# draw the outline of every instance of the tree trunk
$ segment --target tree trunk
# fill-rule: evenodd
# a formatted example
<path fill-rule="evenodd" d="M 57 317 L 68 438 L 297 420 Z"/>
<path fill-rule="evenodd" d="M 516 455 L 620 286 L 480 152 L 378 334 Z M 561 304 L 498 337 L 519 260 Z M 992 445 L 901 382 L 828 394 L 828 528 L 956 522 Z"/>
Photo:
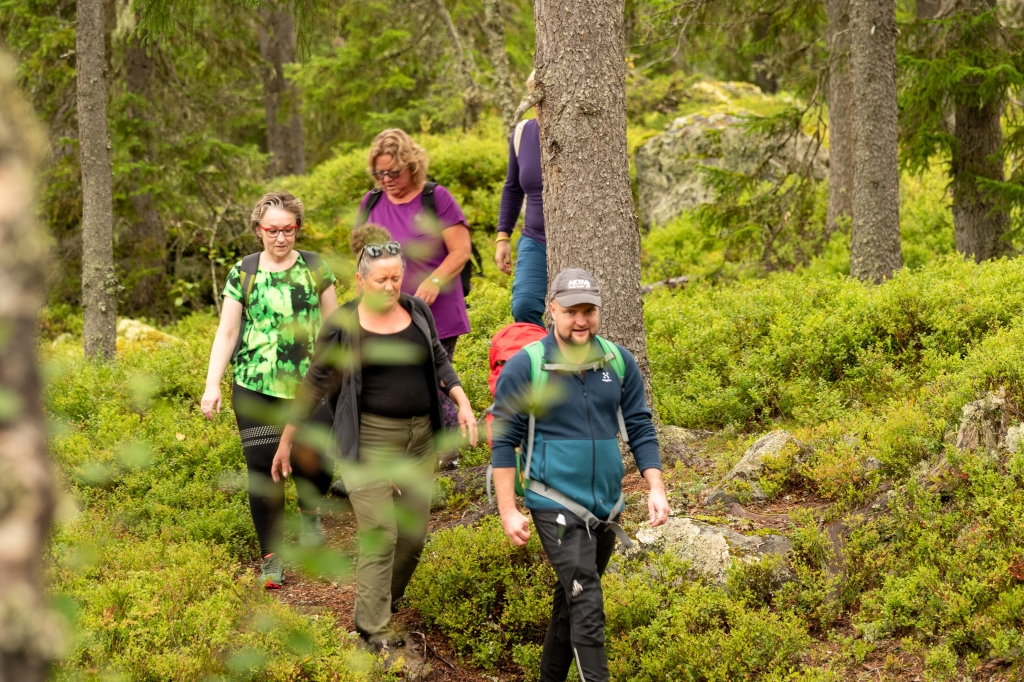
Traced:
<path fill-rule="evenodd" d="M 902 265 L 899 220 L 897 132 L 896 48 L 895 0 L 850 0 L 850 60 L 854 108 L 854 173 L 852 205 L 851 276 L 877 283 L 892 276 Z"/>
<path fill-rule="evenodd" d="M 41 406 L 41 384 L 35 356 L 37 314 L 45 298 L 45 264 L 48 260 L 46 232 L 34 221 L 35 170 L 43 156 L 46 138 L 16 88 L 14 63 L 0 53 L 0 327 L 5 331 L 0 340 L 0 538 L 0 569 L 4 577 L 0 584 L 0 611 L 4 625 L 0 630 L 0 681 L 41 682 L 46 679 L 49 662 L 56 656 L 61 637 L 58 624 L 48 609 L 43 587 L 42 552 L 48 539 L 55 501 L 54 485 L 47 452 L 45 419 Z"/>
<path fill-rule="evenodd" d="M 448 32 L 454 48 L 457 67 L 463 81 L 463 102 L 464 106 L 463 119 L 463 129 L 468 130 L 474 126 L 479 117 L 482 104 L 482 98 L 475 74 L 475 68 L 471 56 L 467 54 L 465 47 L 453 20 L 443 0 L 436 0 L 436 5 Z"/>
<path fill-rule="evenodd" d="M 1008 254 L 1012 248 L 1006 237 L 1009 230 L 1009 218 L 1004 207 L 997 205 L 977 183 L 982 179 L 1004 181 L 1004 162 L 999 150 L 1002 143 L 1001 116 L 1004 106 L 1003 97 L 992 97 L 985 101 L 979 93 L 980 78 L 968 77 L 958 92 L 964 93 L 954 99 L 955 124 L 953 133 L 957 141 L 953 148 L 951 164 L 955 241 L 958 252 L 979 262 Z M 953 10 L 975 16 L 995 9 L 997 0 L 960 0 Z M 980 27 L 977 33 L 966 37 L 964 43 L 979 46 L 995 43 L 998 39 L 996 22 Z"/>
<path fill-rule="evenodd" d="M 297 46 L 293 0 L 282 0 L 278 3 L 261 6 L 258 31 L 261 57 L 265 63 L 263 68 L 264 98 L 267 132 L 267 146 L 270 157 L 269 175 L 273 177 L 290 174 L 301 174 L 305 172 L 304 136 L 298 89 L 285 77 L 285 66 L 296 61 Z"/>
<path fill-rule="evenodd" d="M 916 0 L 916 16 L 919 20 L 936 18 L 942 5 L 942 0 Z"/>
<path fill-rule="evenodd" d="M 135 187 L 136 193 L 130 197 L 135 213 L 135 219 L 128 236 L 130 267 L 125 269 L 133 273 L 126 303 L 130 314 L 151 313 L 165 290 L 165 255 L 166 233 L 151 192 L 147 191 L 138 192 L 139 184 L 145 184 L 145 178 L 136 178 Z M 143 165 L 153 157 L 153 143 L 150 126 L 151 86 L 156 61 L 150 51 L 156 49 L 155 45 L 145 46 L 142 35 L 137 33 L 130 37 L 125 56 L 126 88 L 138 101 L 129 107 L 127 114 L 140 142 L 132 151 L 132 161 Z"/>
<path fill-rule="evenodd" d="M 107 112 L 107 89 L 104 71 L 105 57 L 104 0 L 79 0 L 77 7 L 76 57 L 77 65 L 77 107 L 81 164 L 83 210 L 82 221 L 82 274 L 84 321 L 84 347 L 87 355 L 109 358 L 114 356 L 116 343 L 116 298 L 118 287 L 113 258 L 113 223 L 112 168 Z"/>
<path fill-rule="evenodd" d="M 753 58 L 754 82 L 764 93 L 775 94 L 778 90 L 778 81 L 776 75 L 770 71 L 770 67 L 764 54 L 758 54 Z M 755 41 L 763 41 L 768 37 L 772 24 L 772 14 L 764 14 L 755 21 L 753 28 Z"/>
<path fill-rule="evenodd" d="M 625 80 L 626 72 L 623 29 L 624 0 L 535 0 L 537 89 L 542 97 L 537 110 L 542 150 L 543 200 L 548 257 L 549 280 L 566 267 L 583 267 L 597 279 L 602 290 L 601 333 L 632 351 L 644 375 L 650 400 L 649 373 L 640 282 L 640 238 L 629 180 L 629 161 L 626 136 Z"/>
<path fill-rule="evenodd" d="M 517 122 L 513 120 L 518 104 L 515 90 L 511 83 L 510 66 L 505 44 L 505 35 L 502 8 L 503 0 L 484 0 L 484 27 L 487 39 L 490 59 L 492 66 L 498 101 L 502 116 L 506 137 L 510 137 Z"/>
<path fill-rule="evenodd" d="M 826 228 L 829 234 L 838 229 L 842 223 L 851 219 L 854 169 L 853 144 L 853 108 L 849 64 L 849 0 L 825 0 L 825 7 L 828 18 L 827 41 L 829 54 L 828 109 L 829 143 L 829 195 Z"/>

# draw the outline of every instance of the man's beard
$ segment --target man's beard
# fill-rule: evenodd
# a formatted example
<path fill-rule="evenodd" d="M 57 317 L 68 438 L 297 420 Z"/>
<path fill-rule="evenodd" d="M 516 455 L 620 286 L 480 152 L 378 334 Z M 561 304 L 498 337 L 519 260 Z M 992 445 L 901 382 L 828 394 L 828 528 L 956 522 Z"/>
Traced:
<path fill-rule="evenodd" d="M 564 337 L 556 331 L 556 334 L 560 340 L 570 346 L 581 347 L 589 345 L 593 340 L 594 334 L 587 329 L 588 337 L 586 341 L 582 342 L 576 342 L 573 338 L 571 332 L 568 339 Z"/>

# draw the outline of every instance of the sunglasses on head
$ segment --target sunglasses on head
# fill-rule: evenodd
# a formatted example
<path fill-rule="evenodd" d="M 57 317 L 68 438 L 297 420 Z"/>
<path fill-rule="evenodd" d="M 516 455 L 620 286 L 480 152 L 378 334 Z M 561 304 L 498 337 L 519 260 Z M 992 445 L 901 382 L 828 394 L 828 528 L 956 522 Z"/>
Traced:
<path fill-rule="evenodd" d="M 384 244 L 366 244 L 363 249 L 364 254 L 371 258 L 378 258 L 385 254 L 385 253 L 394 256 L 401 254 L 401 245 L 396 241 L 390 241 Z"/>

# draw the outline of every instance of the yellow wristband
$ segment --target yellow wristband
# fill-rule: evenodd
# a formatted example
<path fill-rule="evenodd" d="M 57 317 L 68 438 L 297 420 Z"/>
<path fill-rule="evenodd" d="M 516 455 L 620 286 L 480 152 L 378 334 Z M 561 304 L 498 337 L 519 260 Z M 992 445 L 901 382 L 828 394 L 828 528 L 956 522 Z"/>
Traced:
<path fill-rule="evenodd" d="M 501 242 L 504 241 L 510 241 L 510 237 L 500 237 L 496 238 L 495 243 Z"/>

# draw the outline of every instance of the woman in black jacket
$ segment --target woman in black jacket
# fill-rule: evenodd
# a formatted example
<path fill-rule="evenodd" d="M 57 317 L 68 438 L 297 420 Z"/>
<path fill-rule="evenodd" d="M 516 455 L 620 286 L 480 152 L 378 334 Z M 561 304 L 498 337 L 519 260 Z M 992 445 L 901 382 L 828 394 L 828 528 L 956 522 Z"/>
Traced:
<path fill-rule="evenodd" d="M 475 445 L 478 431 L 472 408 L 439 340 L 429 307 L 420 299 L 400 292 L 405 263 L 398 242 L 367 244 L 358 251 L 356 282 L 361 296 L 341 307 L 327 320 L 316 344 L 315 356 L 296 397 L 296 412 L 285 430 L 271 471 L 275 482 L 290 475 L 290 449 L 297 430 L 325 397 L 333 405 L 333 439 L 340 451 L 341 474 L 357 519 L 360 535 L 355 622 L 358 633 L 378 650 L 402 645 L 402 640 L 389 626 L 394 603 L 401 598 L 419 560 L 426 537 L 437 448 L 435 437 L 443 428 L 439 389 L 458 405 L 459 431 Z"/>

